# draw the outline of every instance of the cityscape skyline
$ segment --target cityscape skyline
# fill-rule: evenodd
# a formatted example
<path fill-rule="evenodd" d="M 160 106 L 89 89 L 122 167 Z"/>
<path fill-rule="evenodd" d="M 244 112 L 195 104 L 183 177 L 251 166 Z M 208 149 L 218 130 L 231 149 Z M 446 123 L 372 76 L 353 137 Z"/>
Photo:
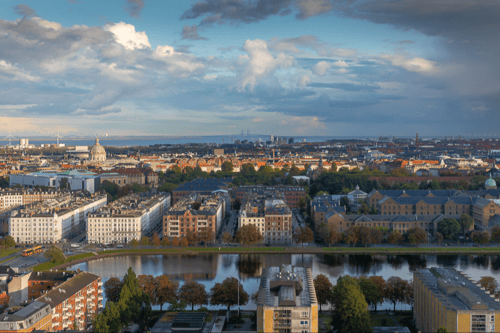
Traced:
<path fill-rule="evenodd" d="M 271 133 L 278 136 L 413 136 L 417 130 L 422 137 L 453 135 L 495 137 L 500 125 L 498 90 L 500 82 L 496 76 L 500 19 L 500 4 L 491 0 L 473 3 L 457 1 L 450 5 L 443 0 L 416 3 L 408 0 L 384 1 L 277 0 L 273 1 L 203 0 L 172 2 L 133 0 L 108 1 L 104 4 L 88 1 L 68 0 L 62 3 L 9 0 L 0 3 L 0 117 L 3 126 L 0 131 L 20 135 L 77 136 L 108 132 L 110 136 L 128 135 L 141 136 L 155 135 L 204 136 L 237 133 Z"/>

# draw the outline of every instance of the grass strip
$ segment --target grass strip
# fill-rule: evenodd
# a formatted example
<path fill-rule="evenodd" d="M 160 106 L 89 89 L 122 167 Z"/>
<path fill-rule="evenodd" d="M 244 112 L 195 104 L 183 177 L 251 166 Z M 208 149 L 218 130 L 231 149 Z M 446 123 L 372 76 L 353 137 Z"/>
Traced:
<path fill-rule="evenodd" d="M 58 266 L 66 263 L 70 263 L 73 261 L 82 259 L 90 257 L 92 257 L 95 255 L 92 253 L 83 253 L 76 255 L 67 257 L 65 262 L 55 262 L 57 263 L 52 262 L 48 262 L 42 263 L 33 267 L 33 271 L 42 271 L 51 269 Z"/>

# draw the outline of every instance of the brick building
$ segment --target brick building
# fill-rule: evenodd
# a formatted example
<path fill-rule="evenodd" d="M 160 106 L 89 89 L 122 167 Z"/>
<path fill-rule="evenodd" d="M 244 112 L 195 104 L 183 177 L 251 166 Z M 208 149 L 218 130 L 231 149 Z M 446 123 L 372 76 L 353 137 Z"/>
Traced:
<path fill-rule="evenodd" d="M 245 194 L 250 193 L 264 194 L 267 192 L 271 192 L 278 191 L 284 194 L 285 201 L 288 206 L 292 209 L 296 209 L 300 208 L 301 201 L 305 206 L 306 202 L 306 192 L 304 188 L 299 186 L 279 185 L 275 186 L 253 185 L 247 186 L 241 186 L 237 188 L 235 196 L 243 205 L 244 201 Z"/>
<path fill-rule="evenodd" d="M 103 306 L 102 285 L 101 279 L 99 276 L 83 271 L 58 286 L 37 299 L 36 301 L 49 305 L 52 311 L 52 331 L 59 331 L 67 329 L 72 329 L 74 322 L 79 330 L 86 330 L 91 324 L 93 318 Z"/>
<path fill-rule="evenodd" d="M 226 201 L 222 194 L 200 195 L 193 193 L 178 200 L 166 213 L 163 217 L 163 237 L 185 237 L 189 231 L 197 233 L 205 228 L 209 228 L 215 237 L 219 230 L 225 215 L 225 209 Z"/>
<path fill-rule="evenodd" d="M 28 282 L 28 300 L 33 300 L 43 295 L 74 276 L 76 273 L 72 271 L 43 271 L 39 272 L 31 272 Z"/>
<path fill-rule="evenodd" d="M 231 178 L 198 178 L 192 181 L 187 182 L 172 191 L 172 204 L 176 203 L 183 197 L 194 193 L 202 195 L 209 195 L 216 191 L 224 190 L 228 190 L 228 185 L 233 182 Z"/>
<path fill-rule="evenodd" d="M 244 204 L 241 206 L 238 218 L 238 227 L 240 228 L 245 225 L 252 225 L 260 231 L 264 239 L 265 243 L 292 243 L 292 213 L 285 201 L 284 193 L 278 191 L 261 193 L 253 192 L 246 193 L 243 199 Z"/>

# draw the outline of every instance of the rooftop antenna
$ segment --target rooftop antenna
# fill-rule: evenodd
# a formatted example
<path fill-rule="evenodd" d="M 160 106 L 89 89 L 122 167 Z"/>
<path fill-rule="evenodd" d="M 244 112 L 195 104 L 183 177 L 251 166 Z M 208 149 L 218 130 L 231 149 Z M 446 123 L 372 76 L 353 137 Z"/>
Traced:
<path fill-rule="evenodd" d="M 9 135 L 4 139 L 9 139 L 9 146 L 13 145 L 11 144 L 11 140 L 14 138 L 9 131 Z"/>

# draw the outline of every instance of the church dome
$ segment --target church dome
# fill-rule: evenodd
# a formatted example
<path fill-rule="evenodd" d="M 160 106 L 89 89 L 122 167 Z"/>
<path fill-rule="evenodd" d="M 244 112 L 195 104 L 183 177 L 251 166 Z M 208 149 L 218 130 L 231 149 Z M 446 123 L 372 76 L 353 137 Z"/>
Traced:
<path fill-rule="evenodd" d="M 487 189 L 490 188 L 496 188 L 497 185 L 495 180 L 491 178 L 491 174 L 490 173 L 490 178 L 486 180 L 485 185 L 485 186 Z"/>
<path fill-rule="evenodd" d="M 104 148 L 99 144 L 99 140 L 100 139 L 96 138 L 96 142 L 94 146 L 92 147 L 91 152 L 91 160 L 94 161 L 105 161 L 106 159 L 106 152 Z"/>

